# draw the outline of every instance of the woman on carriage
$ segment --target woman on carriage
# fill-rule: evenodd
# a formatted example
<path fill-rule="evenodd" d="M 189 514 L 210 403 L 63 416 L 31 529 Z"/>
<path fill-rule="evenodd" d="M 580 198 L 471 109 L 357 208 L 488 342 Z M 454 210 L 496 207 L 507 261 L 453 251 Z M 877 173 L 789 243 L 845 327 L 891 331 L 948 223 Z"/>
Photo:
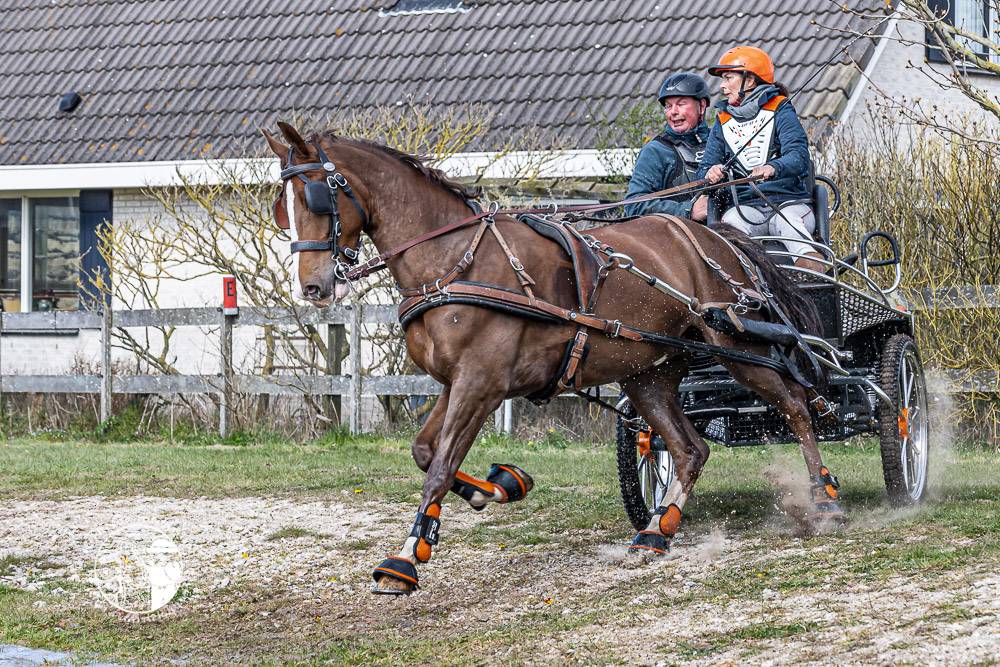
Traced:
<path fill-rule="evenodd" d="M 716 66 L 709 68 L 709 74 L 723 78 L 720 89 L 725 97 L 717 103 L 718 118 L 710 133 L 698 175 L 713 184 L 725 179 L 724 164 L 737 154 L 732 166 L 736 177 L 755 176 L 765 180 L 755 186 L 745 185 L 736 187 L 737 202 L 722 215 L 722 222 L 738 228 L 751 236 L 781 236 L 788 251 L 797 255 L 796 266 L 821 271 L 826 268 L 812 258 L 822 258 L 809 244 L 795 239 L 812 240 L 815 227 L 815 218 L 811 206 L 810 179 L 811 161 L 807 137 L 783 85 L 775 82 L 774 63 L 765 51 L 751 46 L 738 46 L 727 51 Z M 707 219 L 707 197 L 702 196 L 693 208 L 692 217 L 697 220 Z"/>

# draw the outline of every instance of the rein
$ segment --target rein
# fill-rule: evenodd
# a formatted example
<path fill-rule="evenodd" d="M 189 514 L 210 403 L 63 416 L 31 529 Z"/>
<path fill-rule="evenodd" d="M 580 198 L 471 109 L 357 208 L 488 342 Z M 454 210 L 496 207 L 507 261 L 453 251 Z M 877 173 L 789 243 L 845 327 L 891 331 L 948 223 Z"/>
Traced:
<path fill-rule="evenodd" d="M 344 274 L 344 279 L 349 281 L 362 278 L 386 268 L 387 260 L 427 241 L 470 226 L 484 220 L 492 221 L 496 215 L 509 215 L 536 214 L 548 211 L 548 214 L 579 212 L 595 212 L 617 208 L 625 205 L 665 198 L 678 194 L 689 192 L 693 194 L 711 191 L 732 185 L 750 184 L 760 179 L 749 177 L 710 185 L 704 179 L 684 184 L 638 197 L 602 204 L 582 204 L 560 207 L 554 205 L 544 208 L 502 209 L 494 202 L 487 211 L 454 222 L 416 237 L 378 255 Z"/>

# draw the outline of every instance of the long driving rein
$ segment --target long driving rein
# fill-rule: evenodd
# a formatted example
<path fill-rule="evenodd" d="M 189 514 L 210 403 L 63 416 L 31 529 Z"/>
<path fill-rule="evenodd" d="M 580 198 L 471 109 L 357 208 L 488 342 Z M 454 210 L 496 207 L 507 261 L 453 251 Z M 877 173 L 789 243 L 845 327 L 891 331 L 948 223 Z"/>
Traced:
<path fill-rule="evenodd" d="M 305 183 L 305 195 L 307 207 L 313 214 L 330 216 L 330 233 L 326 240 L 293 241 L 290 245 L 291 253 L 307 251 L 330 251 L 336 263 L 335 274 L 338 279 L 350 281 L 362 278 L 386 268 L 387 260 L 427 241 L 493 218 L 497 215 L 510 215 L 582 212 L 597 212 L 617 208 L 624 205 L 665 198 L 686 192 L 699 193 L 725 186 L 753 183 L 753 178 L 740 179 L 722 184 L 710 185 L 704 179 L 631 199 L 601 204 L 583 204 L 561 207 L 502 209 L 495 203 L 483 212 L 475 202 L 469 201 L 469 206 L 478 213 L 421 235 L 382 253 L 357 267 L 359 249 L 339 245 L 342 230 L 338 201 L 338 193 L 342 189 L 360 214 L 363 230 L 370 219 L 345 177 L 318 144 L 312 144 L 320 161 L 293 165 L 294 149 L 290 148 L 280 175 L 283 187 L 273 205 L 274 216 L 279 228 L 288 230 L 290 226 L 284 198 L 284 183 L 296 176 Z M 323 171 L 326 175 L 325 181 L 313 181 L 304 175 L 311 171 Z"/>

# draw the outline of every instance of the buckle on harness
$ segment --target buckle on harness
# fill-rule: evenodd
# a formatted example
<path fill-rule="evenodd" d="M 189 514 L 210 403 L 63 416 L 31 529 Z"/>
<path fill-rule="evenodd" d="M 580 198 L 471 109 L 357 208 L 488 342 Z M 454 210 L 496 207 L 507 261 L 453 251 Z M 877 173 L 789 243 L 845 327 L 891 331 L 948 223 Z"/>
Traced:
<path fill-rule="evenodd" d="M 817 416 L 821 418 L 828 416 L 834 413 L 833 405 L 823 396 L 817 393 L 817 396 L 809 401 L 815 408 L 817 412 Z"/>
<path fill-rule="evenodd" d="M 621 320 L 615 320 L 609 323 L 614 326 L 613 331 L 604 330 L 606 334 L 610 338 L 614 338 L 619 336 L 623 324 Z"/>

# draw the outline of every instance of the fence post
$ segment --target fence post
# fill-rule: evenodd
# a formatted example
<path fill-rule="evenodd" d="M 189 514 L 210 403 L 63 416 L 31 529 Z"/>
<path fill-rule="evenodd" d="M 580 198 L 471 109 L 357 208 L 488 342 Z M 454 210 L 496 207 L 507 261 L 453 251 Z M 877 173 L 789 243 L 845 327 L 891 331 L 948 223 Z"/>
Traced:
<path fill-rule="evenodd" d="M 342 375 L 343 359 L 343 346 L 346 334 L 344 325 L 328 323 L 326 345 L 327 349 L 326 362 L 326 372 L 330 377 Z M 342 402 L 340 394 L 332 394 L 327 397 L 327 412 L 336 416 L 337 424 L 344 423 L 342 412 Z"/>
<path fill-rule="evenodd" d="M 350 350 L 349 350 L 351 365 L 350 404 L 349 428 L 351 433 L 359 433 L 361 429 L 361 404 L 362 382 L 361 372 L 362 368 L 361 342 L 362 304 L 356 303 L 351 306 L 351 315 Z"/>
<path fill-rule="evenodd" d="M 2 386 L 3 382 L 2 359 L 2 341 L 3 325 L 4 309 L 2 300 L 0 300 L 0 430 L 2 430 L 5 425 L 5 416 L 6 418 L 3 389 Z"/>
<path fill-rule="evenodd" d="M 222 388 L 220 396 L 219 434 L 222 439 L 228 437 L 232 428 L 234 381 L 232 350 L 232 335 L 233 321 L 237 316 L 227 314 L 220 308 L 221 318 L 220 341 Z"/>
<path fill-rule="evenodd" d="M 113 312 L 111 299 L 106 297 L 103 301 L 100 342 L 101 346 L 101 373 L 100 396 L 100 424 L 106 423 L 112 417 L 112 403 L 113 389 L 112 385 L 111 346 L 113 319 Z"/>

